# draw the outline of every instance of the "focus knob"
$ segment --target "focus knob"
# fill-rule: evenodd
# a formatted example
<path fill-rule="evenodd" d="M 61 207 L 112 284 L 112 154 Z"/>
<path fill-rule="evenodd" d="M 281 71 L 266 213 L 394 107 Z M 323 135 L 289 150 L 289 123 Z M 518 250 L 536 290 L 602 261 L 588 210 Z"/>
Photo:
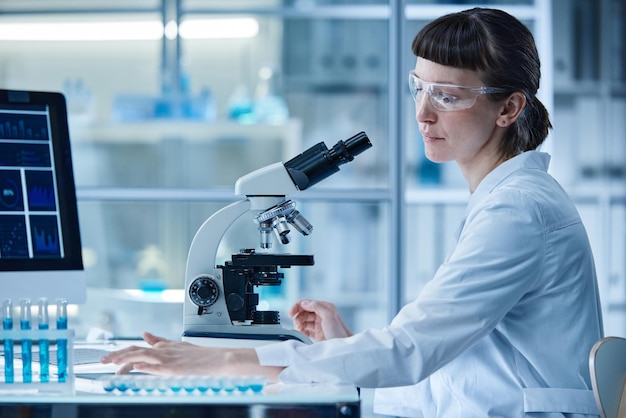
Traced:
<path fill-rule="evenodd" d="M 189 288 L 189 296 L 193 303 L 200 307 L 208 307 L 214 304 L 217 300 L 219 296 L 219 288 L 216 282 L 212 277 L 207 275 L 208 276 L 197 276 L 191 284 Z"/>

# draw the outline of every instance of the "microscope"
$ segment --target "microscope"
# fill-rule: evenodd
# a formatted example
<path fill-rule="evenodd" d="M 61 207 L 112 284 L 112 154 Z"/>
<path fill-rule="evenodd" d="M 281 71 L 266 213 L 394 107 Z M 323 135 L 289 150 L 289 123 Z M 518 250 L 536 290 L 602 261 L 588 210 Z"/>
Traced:
<path fill-rule="evenodd" d="M 283 328 L 280 324 L 278 311 L 258 311 L 259 296 L 255 291 L 256 286 L 279 286 L 285 276 L 279 269 L 294 266 L 309 266 L 314 264 L 313 255 L 306 255 L 270 252 L 274 235 L 281 244 L 289 244 L 291 227 L 305 236 L 312 232 L 312 226 L 296 208 L 295 202 L 285 197 L 298 191 L 307 189 L 338 171 L 340 165 L 352 161 L 354 157 L 372 146 L 371 141 L 363 131 L 344 141 L 340 141 L 329 150 L 322 141 L 285 163 L 279 162 L 261 168 L 239 178 L 235 184 L 235 195 L 246 197 L 218 210 L 204 222 L 196 233 L 189 250 L 186 267 L 183 327 L 183 340 L 200 345 L 222 347 L 252 347 L 277 341 L 294 340 L 310 343 L 310 339 L 296 330 Z M 218 247 L 226 232 L 236 220 L 248 212 L 258 226 L 260 252 L 253 249 L 243 249 L 222 264 L 216 262 Z"/>

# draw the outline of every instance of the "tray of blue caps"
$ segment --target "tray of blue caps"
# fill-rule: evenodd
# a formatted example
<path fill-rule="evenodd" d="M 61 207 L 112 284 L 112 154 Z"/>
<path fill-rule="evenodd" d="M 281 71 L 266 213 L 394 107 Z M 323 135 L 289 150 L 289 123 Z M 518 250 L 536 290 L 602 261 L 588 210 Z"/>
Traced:
<path fill-rule="evenodd" d="M 262 376 L 239 376 L 233 377 L 211 376 L 165 376 L 127 374 L 129 375 L 111 375 L 104 376 L 99 379 L 105 392 L 118 395 L 202 395 L 257 394 L 262 392 L 266 383 L 266 378 Z"/>

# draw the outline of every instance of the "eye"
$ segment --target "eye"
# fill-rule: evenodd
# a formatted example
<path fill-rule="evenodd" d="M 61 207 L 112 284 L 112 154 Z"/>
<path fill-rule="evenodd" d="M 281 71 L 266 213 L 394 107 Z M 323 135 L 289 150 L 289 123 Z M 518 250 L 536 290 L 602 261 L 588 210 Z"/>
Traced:
<path fill-rule="evenodd" d="M 412 84 L 411 84 L 413 88 L 416 92 L 421 92 L 423 89 L 423 84 L 418 81 L 419 80 L 413 79 L 412 80 Z"/>
<path fill-rule="evenodd" d="M 432 97 L 438 102 L 442 104 L 449 105 L 455 104 L 458 100 L 458 97 L 454 95 L 446 93 L 440 90 L 433 90 L 432 93 Z"/>

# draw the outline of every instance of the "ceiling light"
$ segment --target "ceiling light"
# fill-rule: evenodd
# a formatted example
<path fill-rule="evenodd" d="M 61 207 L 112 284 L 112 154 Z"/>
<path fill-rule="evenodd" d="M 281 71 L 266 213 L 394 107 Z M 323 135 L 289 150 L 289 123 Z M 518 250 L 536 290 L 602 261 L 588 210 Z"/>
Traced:
<path fill-rule="evenodd" d="M 84 22 L 6 22 L 0 23 L 0 40 L 7 41 L 110 41 L 143 40 L 158 40 L 164 36 L 168 39 L 174 39 L 179 35 L 184 39 L 210 39 L 233 38 L 247 38 L 256 36 L 259 29 L 258 22 L 252 18 L 236 18 L 232 19 L 192 19 L 184 20 L 178 28 L 175 21 L 169 21 L 165 26 L 159 21 Z"/>
<path fill-rule="evenodd" d="M 17 41 L 103 41 L 126 40 L 156 40 L 162 38 L 164 32 L 162 23 L 155 21 L 124 21 L 122 22 L 75 22 L 33 23 L 0 23 L 0 40 Z"/>
<path fill-rule="evenodd" d="M 169 20 L 165 26 L 164 30 L 164 34 L 167 39 L 172 40 L 176 39 L 178 35 L 178 28 L 175 20 Z"/>
<path fill-rule="evenodd" d="M 212 39 L 235 38 L 249 38 L 254 37 L 258 34 L 259 26 L 257 20 L 253 18 L 235 18 L 231 19 L 191 19 L 182 21 L 179 28 L 179 34 L 184 39 Z"/>

